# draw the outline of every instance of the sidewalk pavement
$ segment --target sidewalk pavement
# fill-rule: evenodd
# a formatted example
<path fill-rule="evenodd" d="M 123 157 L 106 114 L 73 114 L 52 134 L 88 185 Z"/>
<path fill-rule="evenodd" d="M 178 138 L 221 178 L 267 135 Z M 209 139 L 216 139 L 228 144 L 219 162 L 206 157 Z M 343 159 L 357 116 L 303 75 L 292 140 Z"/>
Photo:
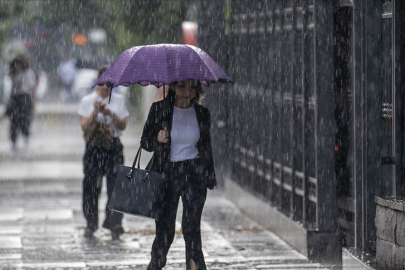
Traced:
<path fill-rule="evenodd" d="M 32 125 L 32 134 L 29 144 L 25 146 L 20 138 L 19 149 L 12 153 L 8 140 L 8 120 L 4 119 L 0 121 L 0 165 L 0 269 L 87 269 L 91 270 L 114 269 L 146 269 L 150 257 L 149 253 L 154 236 L 154 220 L 125 215 L 123 222 L 125 233 L 118 241 L 112 241 L 110 231 L 100 228 L 95 234 L 95 240 L 88 240 L 83 237 L 85 222 L 81 208 L 82 157 L 84 148 L 79 118 L 76 113 L 78 104 L 53 104 L 45 106 L 38 105 L 36 115 Z M 209 191 L 202 219 L 202 229 L 203 249 L 208 269 L 239 269 L 243 270 L 274 269 L 332 269 L 316 263 L 310 263 L 305 256 L 294 250 L 274 234 L 264 229 L 241 213 L 231 202 L 225 199 L 221 190 Z M 184 243 L 181 232 L 181 207 L 179 207 L 176 226 L 176 237 L 169 253 L 166 269 L 185 269 Z M 122 138 L 125 149 L 125 164 L 130 164 L 138 147 L 143 124 L 131 120 Z M 105 188 L 100 199 L 100 224 L 103 220 L 106 201 Z M 142 163 L 144 167 L 150 157 L 150 153 L 143 155 Z"/>

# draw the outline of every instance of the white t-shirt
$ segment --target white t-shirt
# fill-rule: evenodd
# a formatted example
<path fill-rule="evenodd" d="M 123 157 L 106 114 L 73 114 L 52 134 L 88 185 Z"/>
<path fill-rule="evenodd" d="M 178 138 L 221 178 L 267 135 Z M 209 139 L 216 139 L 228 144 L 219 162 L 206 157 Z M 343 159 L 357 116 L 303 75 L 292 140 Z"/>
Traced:
<path fill-rule="evenodd" d="M 174 107 L 172 128 L 171 131 L 171 146 L 170 161 L 174 162 L 197 158 L 199 153 L 198 151 L 197 144 L 200 138 L 200 132 L 195 110 L 194 106 L 184 109 Z"/>
<path fill-rule="evenodd" d="M 32 69 L 29 68 L 19 73 L 12 77 L 12 94 L 31 94 L 30 88 L 36 87 L 36 80 L 35 75 Z"/>
<path fill-rule="evenodd" d="M 60 63 L 57 68 L 57 72 L 61 79 L 65 84 L 69 84 L 72 83 L 76 75 L 76 59 L 72 59 L 74 58 L 67 60 Z"/>
<path fill-rule="evenodd" d="M 106 108 L 110 109 L 119 119 L 126 118 L 129 114 L 129 113 L 126 107 L 125 101 L 124 97 L 120 94 L 116 93 L 112 93 L 111 100 L 109 104 L 109 97 L 103 100 L 94 90 L 91 94 L 87 95 L 82 98 L 78 112 L 78 114 L 84 117 L 89 118 L 91 114 L 94 110 L 94 103 L 97 101 L 101 101 L 106 104 Z M 114 137 L 119 137 L 122 135 L 122 131 L 115 126 L 112 120 L 112 116 L 105 116 L 105 118 L 101 112 L 99 112 L 96 121 L 105 123 L 111 125 L 114 131 Z"/>

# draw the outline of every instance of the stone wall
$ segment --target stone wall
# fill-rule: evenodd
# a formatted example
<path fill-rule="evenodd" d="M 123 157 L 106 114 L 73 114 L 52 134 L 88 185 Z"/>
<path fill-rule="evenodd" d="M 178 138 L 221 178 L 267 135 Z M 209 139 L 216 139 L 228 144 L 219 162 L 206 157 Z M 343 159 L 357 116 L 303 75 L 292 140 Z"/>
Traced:
<path fill-rule="evenodd" d="M 395 269 L 405 269 L 405 203 L 398 202 L 394 199 L 383 199 L 375 196 L 375 201 L 377 206 L 375 219 L 377 232 L 376 253 L 376 257 L 377 269 L 382 269 L 386 270 Z"/>

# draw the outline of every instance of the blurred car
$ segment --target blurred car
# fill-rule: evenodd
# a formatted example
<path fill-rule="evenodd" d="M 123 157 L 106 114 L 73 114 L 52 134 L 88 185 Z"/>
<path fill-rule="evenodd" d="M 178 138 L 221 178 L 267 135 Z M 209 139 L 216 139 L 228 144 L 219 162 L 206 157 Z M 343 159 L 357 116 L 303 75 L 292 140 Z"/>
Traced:
<path fill-rule="evenodd" d="M 81 100 L 81 98 L 88 94 L 89 94 L 93 91 L 92 87 L 96 81 L 97 79 L 98 74 L 98 70 L 85 68 L 82 68 L 77 70 L 76 76 L 72 86 L 72 94 L 77 101 Z M 123 95 L 125 99 L 127 96 L 127 92 L 128 88 L 123 86 L 119 86 L 114 88 L 113 87 L 113 92 L 119 93 Z"/>
<path fill-rule="evenodd" d="M 38 77 L 37 76 L 37 81 L 36 96 L 37 100 L 43 100 L 45 97 L 48 91 L 48 77 L 46 72 L 42 71 L 40 71 Z"/>
<path fill-rule="evenodd" d="M 98 70 L 85 68 L 82 68 L 77 70 L 75 79 L 74 80 L 71 91 L 73 96 L 75 100 L 81 100 L 81 98 L 90 93 L 93 91 L 92 87 L 94 84 L 97 78 L 98 74 Z"/>

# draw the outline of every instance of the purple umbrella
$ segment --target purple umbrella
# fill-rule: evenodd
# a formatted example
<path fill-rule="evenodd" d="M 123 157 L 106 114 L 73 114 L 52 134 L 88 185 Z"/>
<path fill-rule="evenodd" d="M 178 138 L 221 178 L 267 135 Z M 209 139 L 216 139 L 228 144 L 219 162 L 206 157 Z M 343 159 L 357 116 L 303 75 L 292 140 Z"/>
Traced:
<path fill-rule="evenodd" d="M 156 45 L 137 46 L 126 50 L 115 59 L 110 66 L 97 81 L 95 85 L 101 85 L 106 84 L 112 87 L 120 85 L 127 86 L 131 84 L 139 84 L 143 86 L 150 85 L 154 85 L 158 87 L 176 81 L 185 81 L 188 79 L 193 79 L 200 80 L 202 84 L 207 85 L 217 82 L 233 82 L 208 54 L 199 48 L 190 45 L 174 44 L 158 44 Z"/>

